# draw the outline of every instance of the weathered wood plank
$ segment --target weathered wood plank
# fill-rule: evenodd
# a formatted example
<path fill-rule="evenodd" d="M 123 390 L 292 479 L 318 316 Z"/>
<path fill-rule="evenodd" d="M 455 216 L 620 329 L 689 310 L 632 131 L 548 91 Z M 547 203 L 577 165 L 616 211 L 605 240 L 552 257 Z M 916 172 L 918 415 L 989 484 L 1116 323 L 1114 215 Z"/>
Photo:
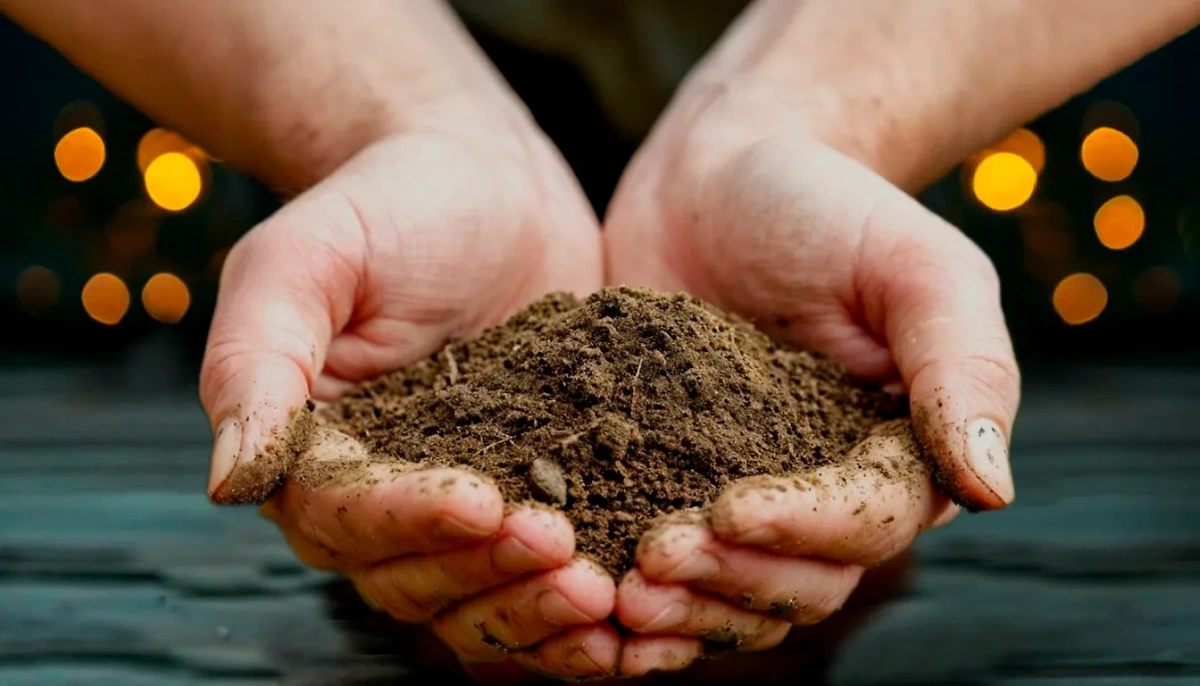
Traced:
<path fill-rule="evenodd" d="M 0 684 L 347 684 L 455 682 L 449 662 L 435 660 L 436 646 L 424 633 L 394 626 L 356 604 L 347 588 L 298 565 L 273 527 L 249 510 L 209 506 L 203 495 L 209 436 L 192 390 L 116 395 L 82 391 L 73 374 L 59 374 L 40 387 L 36 373 L 13 383 L 0 373 Z M 1005 513 L 968 516 L 919 540 L 916 582 L 908 593 L 886 604 L 833 655 L 832 684 L 988 683 L 1059 686 L 1143 683 L 1166 686 L 1200 682 L 1200 497 L 1200 431 L 1200 374 L 1118 368 L 1029 386 L 1014 452 L 1020 499 Z M 768 683 L 792 683 L 791 662 L 775 654 L 771 663 L 785 668 L 754 672 Z M 684 675 L 663 683 L 698 683 L 697 675 Z"/>

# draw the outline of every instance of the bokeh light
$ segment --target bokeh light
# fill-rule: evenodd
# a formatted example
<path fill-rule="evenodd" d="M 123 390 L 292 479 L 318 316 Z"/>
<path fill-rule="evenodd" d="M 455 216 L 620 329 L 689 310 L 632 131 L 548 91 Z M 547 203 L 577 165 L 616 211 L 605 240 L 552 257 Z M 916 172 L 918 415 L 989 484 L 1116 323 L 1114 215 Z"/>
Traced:
<path fill-rule="evenodd" d="M 174 324 L 181 320 L 189 308 L 191 299 L 188 287 L 179 277 L 169 273 L 160 273 L 153 276 L 145 285 L 142 291 L 141 297 L 144 308 L 151 317 L 163 323 Z"/>
<path fill-rule="evenodd" d="M 33 265 L 23 270 L 19 275 L 16 282 L 16 295 L 21 308 L 28 314 L 35 315 L 43 313 L 50 309 L 57 301 L 60 291 L 59 279 L 50 269 L 39 265 Z"/>
<path fill-rule="evenodd" d="M 119 323 L 128 310 L 130 303 L 130 293 L 124 282 L 112 273 L 99 273 L 89 279 L 82 290 L 81 298 L 84 309 L 91 318 L 103 324 L 112 325 Z"/>
<path fill-rule="evenodd" d="M 1075 273 L 1061 280 L 1054 290 L 1052 300 L 1055 311 L 1068 325 L 1079 325 L 1092 321 L 1102 313 L 1108 302 L 1107 290 L 1097 277 L 1087 273 Z"/>
<path fill-rule="evenodd" d="M 153 128 L 145 133 L 139 141 L 136 152 L 136 159 L 139 170 L 143 175 L 153 161 L 164 154 L 175 152 L 186 154 L 193 157 L 203 157 L 203 152 L 193 144 L 176 132 L 161 128 Z"/>
<path fill-rule="evenodd" d="M 104 141 L 96 131 L 88 127 L 80 127 L 70 131 L 59 140 L 54 151 L 56 166 L 65 179 L 75 182 L 81 182 L 92 178 L 103 166 L 106 154 Z"/>
<path fill-rule="evenodd" d="M 1024 261 L 1027 270 L 1032 277 L 1045 284 L 1055 284 L 1070 271 L 1069 267 L 1075 254 L 1076 236 L 1072 226 L 1072 214 L 1061 204 L 1050 202 L 1040 202 L 1027 207 L 1019 221 L 1020 232 L 1025 255 Z"/>
<path fill-rule="evenodd" d="M 1111 182 L 1124 180 L 1132 173 L 1138 162 L 1139 152 L 1135 143 L 1127 134 L 1110 127 L 1099 127 L 1087 135 L 1081 147 L 1081 160 L 1086 170 L 1100 180 Z"/>
<path fill-rule="evenodd" d="M 1037 182 L 1037 174 L 1032 164 L 1021 156 L 1010 152 L 998 152 L 987 155 L 978 165 L 973 175 L 972 188 L 975 195 L 981 203 L 992 210 L 1001 211 L 1009 211 L 1019 207 L 1029 200 L 1035 189 Z"/>
<path fill-rule="evenodd" d="M 1001 141 L 989 149 L 994 152 L 1006 152 L 1018 155 L 1027 161 L 1038 175 L 1043 171 L 1045 164 L 1045 147 L 1041 139 L 1033 132 L 1026 128 L 1018 128 Z"/>
<path fill-rule="evenodd" d="M 150 203 L 141 199 L 123 203 L 109 221 L 105 233 L 109 249 L 114 257 L 125 260 L 129 260 L 149 252 L 154 245 L 158 232 L 160 211 Z"/>
<path fill-rule="evenodd" d="M 1145 214 L 1140 204 L 1133 198 L 1127 195 L 1119 195 L 1105 202 L 1096 212 L 1094 218 L 1094 227 L 1098 238 L 1105 247 L 1114 250 L 1122 250 L 1134 244 L 1142 235 L 1145 225 Z"/>
<path fill-rule="evenodd" d="M 147 193 L 153 202 L 164 209 L 171 211 L 182 211 L 194 203 L 201 193 L 202 183 L 200 171 L 191 157 L 181 152 L 168 152 L 157 157 L 147 167 L 144 180 Z"/>
<path fill-rule="evenodd" d="M 1135 279 L 1133 285 L 1133 291 L 1135 299 L 1142 308 L 1154 314 L 1162 315 L 1168 313 L 1175 308 L 1181 295 L 1182 285 L 1178 274 L 1169 267 L 1161 266 L 1155 266 L 1142 271 Z"/>

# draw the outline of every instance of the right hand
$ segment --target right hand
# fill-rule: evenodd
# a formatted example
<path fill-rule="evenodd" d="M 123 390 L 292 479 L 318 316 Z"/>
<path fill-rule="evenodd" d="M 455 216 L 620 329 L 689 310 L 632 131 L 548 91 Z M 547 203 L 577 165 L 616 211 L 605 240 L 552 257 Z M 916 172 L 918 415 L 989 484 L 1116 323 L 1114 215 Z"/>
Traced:
<path fill-rule="evenodd" d="M 427 623 L 465 661 L 499 660 L 518 648 L 521 662 L 559 676 L 593 676 L 615 671 L 620 638 L 606 621 L 615 603 L 614 580 L 574 557 L 573 528 L 562 514 L 520 507 L 507 510 L 499 489 L 479 477 L 452 469 L 393 471 L 376 466 L 377 478 L 361 485 L 325 484 L 283 477 L 282 468 L 262 457 L 287 438 L 289 422 L 310 398 L 334 399 L 357 383 L 411 363 L 437 350 L 448 338 L 467 335 L 501 321 L 528 302 L 553 289 L 588 294 L 603 283 L 598 222 L 557 152 L 522 115 L 519 127 L 457 131 L 443 121 L 436 132 L 409 131 L 379 139 L 246 235 L 232 250 L 225 264 L 201 377 L 201 398 L 215 432 L 209 492 L 215 503 L 261 503 L 303 562 L 350 576 L 369 603 L 406 622 Z M 364 453 L 322 431 L 300 461 L 353 458 Z"/>

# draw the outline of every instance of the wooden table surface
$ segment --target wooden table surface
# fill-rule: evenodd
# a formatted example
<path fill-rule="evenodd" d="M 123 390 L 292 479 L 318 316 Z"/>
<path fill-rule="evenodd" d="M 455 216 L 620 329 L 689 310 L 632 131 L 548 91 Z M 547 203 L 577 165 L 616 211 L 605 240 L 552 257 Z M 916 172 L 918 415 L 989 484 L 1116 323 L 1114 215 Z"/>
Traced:
<path fill-rule="evenodd" d="M 435 642 L 419 631 L 396 627 L 359 605 L 343 584 L 298 565 L 271 526 L 248 509 L 217 509 L 203 497 L 209 434 L 192 389 L 133 390 L 89 369 L 55 368 L 0 370 L 0 685 L 19 684 L 297 684 L 456 683 L 458 671 Z M 920 539 L 910 567 L 899 567 L 892 585 L 820 632 L 759 658 L 705 661 L 687 682 L 797 683 L 801 673 L 812 683 L 861 684 L 1181 685 L 1200 682 L 1200 372 L 1181 369 L 1093 368 L 1028 382 L 1014 449 L 1019 503 L 1004 513 L 965 517 Z"/>

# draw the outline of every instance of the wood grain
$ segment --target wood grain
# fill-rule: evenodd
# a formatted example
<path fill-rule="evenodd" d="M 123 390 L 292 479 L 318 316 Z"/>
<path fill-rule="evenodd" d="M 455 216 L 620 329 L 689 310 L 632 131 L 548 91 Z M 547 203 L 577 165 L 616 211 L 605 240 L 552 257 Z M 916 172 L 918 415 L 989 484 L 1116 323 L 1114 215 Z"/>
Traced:
<path fill-rule="evenodd" d="M 419 629 L 397 626 L 361 606 L 342 583 L 298 565 L 274 529 L 251 510 L 213 508 L 203 496 L 209 435 L 193 389 L 101 392 L 77 371 L 0 374 L 0 684 L 299 684 L 458 683 L 462 677 L 452 659 Z M 656 679 L 663 683 L 794 683 L 801 674 L 817 683 L 858 684 L 976 683 L 1033 686 L 1200 683 L 1200 374 L 1186 370 L 1108 368 L 1084 370 L 1029 384 L 1014 447 L 1019 501 L 1004 513 L 967 516 L 920 539 L 902 588 L 762 657 L 708 662 L 688 675 Z"/>

